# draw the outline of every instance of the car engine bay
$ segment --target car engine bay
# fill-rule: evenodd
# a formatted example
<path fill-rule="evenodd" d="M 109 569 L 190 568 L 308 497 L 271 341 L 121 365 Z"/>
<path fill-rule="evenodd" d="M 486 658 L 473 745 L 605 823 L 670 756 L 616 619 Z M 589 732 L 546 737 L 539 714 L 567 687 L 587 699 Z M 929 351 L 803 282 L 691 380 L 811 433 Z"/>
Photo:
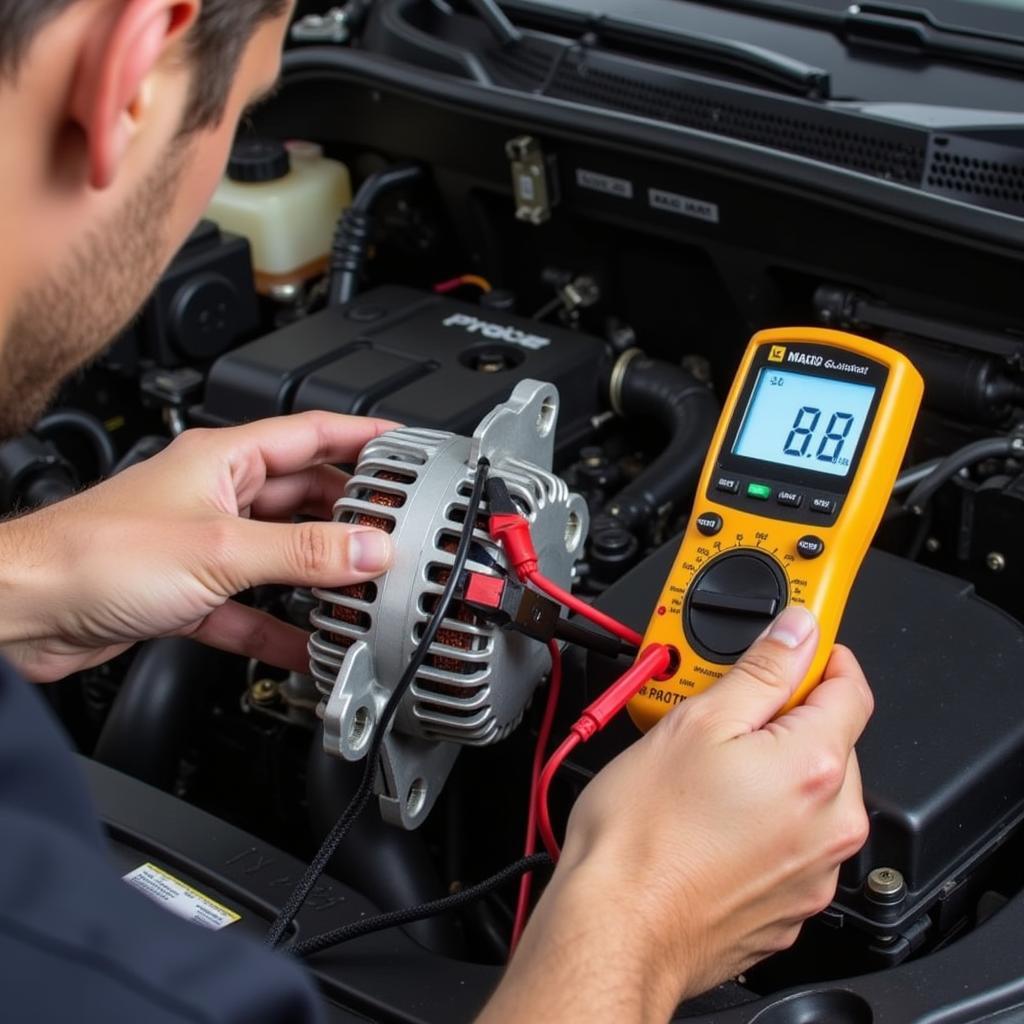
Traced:
<path fill-rule="evenodd" d="M 724 398 L 750 335 L 773 325 L 825 326 L 853 331 L 905 353 L 925 378 L 924 404 L 880 530 L 853 589 L 839 635 L 864 664 L 877 708 L 858 749 L 872 834 L 843 870 L 834 904 L 807 924 L 795 947 L 680 1008 L 676 1019 L 781 1023 L 994 1020 L 1024 1002 L 1024 961 L 1017 938 L 1024 920 L 1024 542 L 1014 524 L 1024 508 L 1024 132 L 1017 39 L 917 23 L 898 38 L 884 16 L 772 17 L 756 3 L 721 5 L 649 0 L 627 15 L 609 5 L 521 0 L 502 4 L 515 40 L 471 5 L 425 0 L 356 0 L 340 7 L 300 3 L 278 92 L 246 118 L 224 188 L 129 330 L 71 383 L 32 433 L 0 446 L 0 511 L 35 509 L 153 455 L 189 426 L 222 426 L 316 409 L 384 417 L 403 425 L 367 446 L 335 518 L 391 531 L 399 560 L 379 583 L 316 592 L 260 587 L 245 600 L 312 631 L 307 676 L 163 638 L 44 690 L 83 758 L 119 864 L 159 863 L 265 929 L 357 787 L 367 755 L 381 757 L 381 781 L 297 921 L 303 935 L 441 898 L 492 875 L 520 855 L 551 640 L 566 645 L 556 736 L 622 671 L 621 650 L 583 629 L 505 630 L 458 593 L 378 748 L 371 739 L 449 584 L 481 457 L 532 524 L 542 569 L 554 583 L 642 633 L 671 565 Z M 496 983 L 508 954 L 515 893 L 505 887 L 457 910 L 322 952 L 308 962 L 341 1020 L 470 1021 Z M 640 735 L 625 715 L 567 760 L 550 793 L 557 828 L 588 779 Z M 505 574 L 502 550 L 472 529 L 471 563 Z"/>

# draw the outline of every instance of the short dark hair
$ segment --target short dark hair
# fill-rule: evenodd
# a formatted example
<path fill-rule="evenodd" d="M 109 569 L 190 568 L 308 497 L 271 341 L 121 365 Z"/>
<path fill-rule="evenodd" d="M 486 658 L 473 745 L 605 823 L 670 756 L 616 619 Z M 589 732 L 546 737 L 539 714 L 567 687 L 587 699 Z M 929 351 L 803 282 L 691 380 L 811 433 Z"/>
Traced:
<path fill-rule="evenodd" d="M 223 115 L 233 79 L 246 46 L 261 22 L 280 15 L 286 10 L 288 0 L 202 0 L 201 11 L 186 40 L 194 65 L 193 85 L 183 127 L 184 132 L 194 130 L 218 123 Z M 73 5 L 78 0 L 0 0 L 0 79 L 15 76 L 39 29 Z"/>

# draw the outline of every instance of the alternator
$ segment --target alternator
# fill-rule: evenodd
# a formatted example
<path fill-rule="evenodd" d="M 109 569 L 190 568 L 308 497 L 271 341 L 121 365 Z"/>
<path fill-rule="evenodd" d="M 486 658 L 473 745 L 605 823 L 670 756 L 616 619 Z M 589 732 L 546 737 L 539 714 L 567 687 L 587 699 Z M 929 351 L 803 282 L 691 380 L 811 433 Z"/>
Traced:
<path fill-rule="evenodd" d="M 446 432 L 408 428 L 393 431 L 369 443 L 335 512 L 336 521 L 376 526 L 393 534 L 395 565 L 382 579 L 332 591 L 314 591 L 321 604 L 311 617 L 317 630 L 310 642 L 311 671 L 324 698 L 319 705 L 325 750 L 353 762 L 364 757 L 384 707 L 410 659 L 450 574 L 479 458 L 485 457 L 530 521 L 541 573 L 567 589 L 586 536 L 589 519 L 584 501 L 551 472 L 559 398 L 554 385 L 525 380 L 481 422 L 472 439 Z M 384 742 L 378 788 L 382 817 L 409 830 L 423 823 L 446 781 L 461 745 L 483 746 L 502 740 L 519 724 L 535 690 L 550 666 L 545 645 L 487 624 L 457 600 L 451 606 L 427 658 L 402 701 Z M 469 565 L 474 571 L 495 575 L 508 566 L 501 548 L 490 539 L 482 522 L 476 526 Z"/>

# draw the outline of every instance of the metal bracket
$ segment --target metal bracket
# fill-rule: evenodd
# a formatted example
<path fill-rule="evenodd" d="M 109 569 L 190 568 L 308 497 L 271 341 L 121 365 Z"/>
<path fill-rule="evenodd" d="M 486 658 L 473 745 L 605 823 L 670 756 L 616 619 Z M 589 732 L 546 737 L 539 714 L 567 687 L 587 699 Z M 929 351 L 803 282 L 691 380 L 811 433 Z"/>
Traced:
<path fill-rule="evenodd" d="M 518 220 L 535 225 L 541 225 L 550 219 L 552 210 L 558 201 L 557 175 L 553 173 L 552 158 L 545 156 L 538 141 L 531 136 L 523 135 L 507 141 L 505 148 L 511 167 L 513 191 L 516 202 L 516 216 Z"/>
<path fill-rule="evenodd" d="M 481 456 L 494 462 L 499 451 L 503 457 L 523 459 L 550 471 L 553 465 L 555 432 L 559 409 L 559 394 L 553 384 L 532 380 L 525 380 L 517 384 L 508 401 L 496 407 L 481 422 L 473 436 L 470 457 L 470 466 L 475 465 Z"/>
<path fill-rule="evenodd" d="M 453 743 L 433 743 L 414 737 L 392 731 L 385 740 L 381 758 L 383 786 L 379 801 L 382 818 L 390 824 L 410 830 L 418 828 L 430 813 L 457 758 L 460 748 Z"/>
<path fill-rule="evenodd" d="M 335 7 L 322 14 L 309 14 L 295 22 L 291 29 L 291 38 L 297 42 L 323 42 L 343 44 L 349 40 L 351 33 L 352 12 L 346 7 Z"/>
<path fill-rule="evenodd" d="M 323 744 L 327 752 L 350 761 L 360 760 L 366 755 L 372 737 L 388 700 L 388 695 L 375 681 L 372 654 L 366 641 L 357 641 L 347 652 L 322 715 L 324 729 Z"/>

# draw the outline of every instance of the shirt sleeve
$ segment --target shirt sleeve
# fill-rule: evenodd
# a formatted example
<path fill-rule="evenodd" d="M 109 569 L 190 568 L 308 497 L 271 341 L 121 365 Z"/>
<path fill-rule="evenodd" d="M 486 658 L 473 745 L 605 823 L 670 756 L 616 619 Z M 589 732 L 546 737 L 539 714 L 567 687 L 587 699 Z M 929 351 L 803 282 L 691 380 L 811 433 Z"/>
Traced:
<path fill-rule="evenodd" d="M 191 1020 L 219 1024 L 320 1024 L 320 999 L 303 968 L 283 955 L 271 953 L 246 936 L 205 929 L 175 917 L 126 885 L 113 869 L 88 791 L 67 743 L 40 695 L 0 662 L 0 984 L 6 1020 L 137 1021 L 158 1024 Z"/>

